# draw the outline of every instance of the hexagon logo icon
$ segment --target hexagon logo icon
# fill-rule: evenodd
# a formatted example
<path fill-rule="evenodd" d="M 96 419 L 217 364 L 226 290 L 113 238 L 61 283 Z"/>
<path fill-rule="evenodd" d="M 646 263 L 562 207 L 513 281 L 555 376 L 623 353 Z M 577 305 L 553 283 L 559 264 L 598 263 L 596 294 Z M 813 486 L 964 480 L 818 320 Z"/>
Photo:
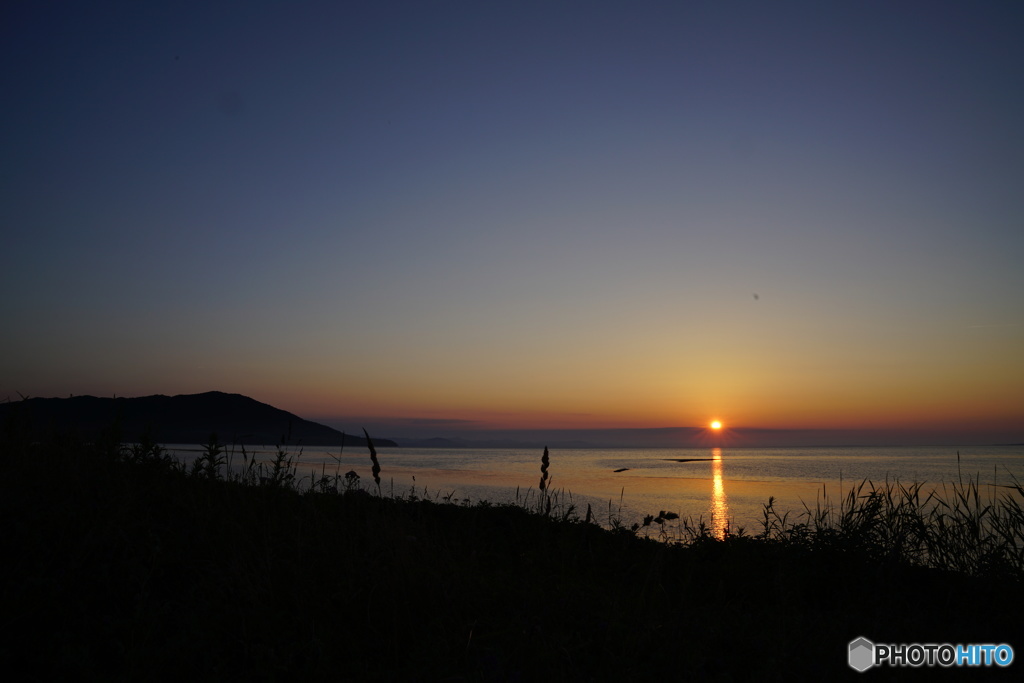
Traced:
<path fill-rule="evenodd" d="M 849 643 L 848 660 L 849 666 L 859 672 L 864 672 L 873 665 L 874 655 L 874 644 L 870 641 L 863 637 L 859 638 Z"/>

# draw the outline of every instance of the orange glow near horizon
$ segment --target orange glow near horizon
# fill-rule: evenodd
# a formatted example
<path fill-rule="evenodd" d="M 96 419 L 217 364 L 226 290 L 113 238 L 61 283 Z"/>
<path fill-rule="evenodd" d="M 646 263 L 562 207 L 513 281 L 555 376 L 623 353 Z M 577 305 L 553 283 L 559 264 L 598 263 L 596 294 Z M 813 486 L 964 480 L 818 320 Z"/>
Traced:
<path fill-rule="evenodd" d="M 693 429 L 705 445 L 740 445 L 755 430 L 886 430 L 894 433 L 958 431 L 977 435 L 963 440 L 1021 442 L 1024 364 L 1009 364 L 991 378 L 980 371 L 973 376 L 965 369 L 946 379 L 916 374 L 920 360 L 906 367 L 906 384 L 849 373 L 841 364 L 828 376 L 795 362 L 786 375 L 777 373 L 774 364 L 754 365 L 741 353 L 719 358 L 713 348 L 705 350 L 709 361 L 684 375 L 648 360 L 639 353 L 627 368 L 612 367 L 607 374 L 591 372 L 600 360 L 544 364 L 525 373 L 520 362 L 482 364 L 471 357 L 462 365 L 454 360 L 416 367 L 396 361 L 393 366 L 336 366 L 314 355 L 297 368 L 238 377 L 222 369 L 196 380 L 182 379 L 165 387 L 110 385 L 107 394 L 144 396 L 159 393 L 170 395 L 217 390 L 246 395 L 309 420 L 342 422 L 355 428 L 366 421 L 411 420 L 457 424 L 474 429 Z M 64 393 L 103 395 L 103 391 L 75 386 Z M 62 395 L 56 391 L 36 390 L 36 395 Z M 541 387 L 537 382 L 538 375 L 547 378 Z"/>
<path fill-rule="evenodd" d="M 1021 423 L 1021 390 L 982 393 L 980 386 L 957 391 L 932 391 L 924 397 L 913 391 L 882 390 L 870 391 L 851 382 L 839 382 L 846 394 L 833 387 L 818 387 L 803 379 L 797 390 L 774 390 L 785 383 L 764 381 L 765 387 L 755 386 L 756 373 L 748 381 L 731 390 L 729 382 L 715 386 L 686 387 L 685 392 L 663 382 L 661 387 L 628 381 L 610 382 L 611 387 L 595 387 L 573 375 L 540 391 L 534 385 L 522 386 L 519 378 L 483 377 L 480 383 L 434 381 L 394 383 L 387 376 L 367 385 L 355 382 L 315 388 L 298 387 L 285 391 L 262 391 L 255 387 L 241 387 L 235 390 L 303 416 L 336 417 L 372 416 L 399 418 L 459 419 L 473 422 L 484 428 L 535 429 L 702 427 L 712 435 L 738 429 L 891 429 L 895 430 L 949 428 L 982 429 L 1010 429 Z M 723 425 L 719 430 L 711 426 L 712 416 L 727 405 L 730 419 L 714 418 Z"/>
<path fill-rule="evenodd" d="M 536 391 L 500 395 L 481 387 L 478 400 L 470 401 L 444 388 L 390 386 L 386 378 L 372 386 L 360 386 L 358 391 L 345 387 L 296 384 L 269 388 L 250 382 L 206 382 L 192 386 L 176 386 L 158 391 L 145 387 L 115 391 L 119 395 L 198 393 L 215 388 L 245 395 L 312 420 L 342 422 L 355 428 L 362 423 L 412 419 L 450 423 L 474 429 L 638 429 L 682 428 L 696 430 L 694 438 L 705 445 L 745 445 L 744 435 L 756 430 L 882 430 L 894 433 L 963 431 L 965 441 L 1020 442 L 1022 392 L 994 392 L 982 400 L 970 393 L 935 392 L 929 401 L 906 395 L 880 395 L 871 403 L 847 398 L 810 405 L 781 392 L 769 397 L 754 391 L 747 397 L 705 387 L 712 395 L 703 397 L 681 397 L 674 385 L 661 394 L 627 390 L 618 386 L 615 391 L 589 391 L 576 398 L 564 385 L 540 394 Z M 466 387 L 464 393 L 472 395 L 474 387 Z M 717 430 L 712 422 L 722 423 Z M 686 394 L 699 392 L 688 388 Z"/>
<path fill-rule="evenodd" d="M 155 390 L 136 390 L 136 395 L 190 393 L 215 389 L 244 394 L 309 419 L 335 419 L 357 424 L 365 418 L 455 421 L 479 429 L 630 429 L 683 428 L 700 430 L 707 439 L 739 439 L 750 430 L 959 430 L 1000 434 L 982 439 L 1020 441 L 1024 399 L 1024 362 L 1020 354 L 966 353 L 961 345 L 952 350 L 971 362 L 948 374 L 932 372 L 939 361 L 932 346 L 916 347 L 910 360 L 898 366 L 886 355 L 882 374 L 865 371 L 865 346 L 846 348 L 843 339 L 829 339 L 830 345 L 802 347 L 800 356 L 788 356 L 787 336 L 778 338 L 778 345 L 748 347 L 739 341 L 750 337 L 736 331 L 714 341 L 688 337 L 688 355 L 702 360 L 674 365 L 666 361 L 675 351 L 672 343 L 631 351 L 631 339 L 612 346 L 601 336 L 572 350 L 526 341 L 512 350 L 500 344 L 465 350 L 457 344 L 432 347 L 421 355 L 411 354 L 391 339 L 383 347 L 394 354 L 385 361 L 339 364 L 336 358 L 308 355 L 285 372 L 272 363 L 264 374 L 236 377 L 227 372 Z M 1014 359 L 994 368 L 980 361 L 992 356 Z M 680 338 L 668 330 L 665 339 Z"/>
<path fill-rule="evenodd" d="M 945 409 L 936 405 L 930 415 L 922 409 L 893 410 L 883 415 L 881 411 L 860 411 L 834 415 L 809 408 L 785 413 L 744 411 L 727 424 L 721 419 L 674 417 L 666 410 L 653 410 L 645 414 L 634 409 L 620 412 L 606 409 L 567 411 L 563 406 L 479 405 L 426 405 L 411 401 L 394 404 L 383 402 L 351 408 L 357 401 L 344 401 L 349 405 L 337 406 L 340 402 L 316 401 L 290 396 L 283 401 L 271 396 L 263 400 L 307 418 L 331 418 L 383 420 L 409 418 L 459 421 L 479 429 L 651 429 L 675 427 L 699 429 L 709 438 L 724 439 L 733 434 L 751 430 L 880 430 L 896 432 L 959 430 L 980 432 L 1010 430 L 1020 424 L 1020 417 L 1004 407 L 1001 411 L 993 408 L 987 415 L 979 415 L 977 411 Z"/>

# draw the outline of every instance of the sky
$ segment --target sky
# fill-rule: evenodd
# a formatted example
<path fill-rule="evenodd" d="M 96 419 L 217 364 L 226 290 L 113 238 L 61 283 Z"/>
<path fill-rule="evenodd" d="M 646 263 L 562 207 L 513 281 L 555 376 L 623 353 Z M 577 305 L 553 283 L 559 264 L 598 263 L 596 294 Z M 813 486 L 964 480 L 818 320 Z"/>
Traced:
<path fill-rule="evenodd" d="M 154 2 L 12 2 L 0 9 L 0 122 L 0 321 L 0 400 L 27 396 L 180 394 L 216 390 L 241 394 L 352 431 L 366 424 L 404 434 L 446 436 L 468 429 L 700 428 L 716 417 L 733 429 L 941 432 L 980 442 L 1024 440 L 1024 6 L 1005 2 L 264 2 Z"/>

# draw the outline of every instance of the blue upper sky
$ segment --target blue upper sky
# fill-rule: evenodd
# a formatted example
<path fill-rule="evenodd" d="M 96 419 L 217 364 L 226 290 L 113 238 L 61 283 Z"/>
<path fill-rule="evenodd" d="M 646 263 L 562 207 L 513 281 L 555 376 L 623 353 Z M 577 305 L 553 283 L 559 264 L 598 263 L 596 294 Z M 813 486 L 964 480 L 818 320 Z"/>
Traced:
<path fill-rule="evenodd" d="M 461 420 L 504 426 L 691 426 L 715 416 L 752 427 L 919 427 L 942 423 L 1024 437 L 1024 8 L 1008 2 L 299 2 L 18 2 L 0 11 L 4 106 L 0 112 L 0 223 L 3 227 L 0 396 L 240 392 L 311 418 Z"/>

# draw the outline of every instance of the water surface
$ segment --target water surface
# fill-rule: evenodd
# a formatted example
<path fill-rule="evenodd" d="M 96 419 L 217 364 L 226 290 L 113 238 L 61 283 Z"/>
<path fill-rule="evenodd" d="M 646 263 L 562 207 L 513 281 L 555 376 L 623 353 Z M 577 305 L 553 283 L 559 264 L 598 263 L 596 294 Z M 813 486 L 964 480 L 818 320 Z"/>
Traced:
<path fill-rule="evenodd" d="M 979 482 L 986 495 L 998 495 L 1001 486 L 1024 480 L 1024 446 L 975 446 L 958 449 L 946 447 L 887 447 L 803 448 L 567 449 L 550 451 L 551 487 L 583 513 L 589 503 L 595 516 L 606 522 L 613 516 L 629 523 L 664 510 L 703 521 L 721 531 L 726 521 L 756 532 L 767 498 L 775 497 L 777 509 L 797 514 L 827 496 L 836 502 L 854 484 L 866 480 L 881 484 L 887 481 L 920 482 L 933 486 L 969 479 Z M 418 496 L 440 499 L 503 502 L 537 498 L 542 449 L 474 449 L 378 448 L 383 494 L 404 495 L 414 490 Z M 332 475 L 356 471 L 364 487 L 373 487 L 367 450 L 350 447 L 343 451 L 312 447 L 292 452 L 298 456 L 301 477 L 314 473 Z M 196 447 L 171 447 L 185 458 L 194 457 Z M 261 451 L 260 457 L 270 458 L 272 451 Z"/>

